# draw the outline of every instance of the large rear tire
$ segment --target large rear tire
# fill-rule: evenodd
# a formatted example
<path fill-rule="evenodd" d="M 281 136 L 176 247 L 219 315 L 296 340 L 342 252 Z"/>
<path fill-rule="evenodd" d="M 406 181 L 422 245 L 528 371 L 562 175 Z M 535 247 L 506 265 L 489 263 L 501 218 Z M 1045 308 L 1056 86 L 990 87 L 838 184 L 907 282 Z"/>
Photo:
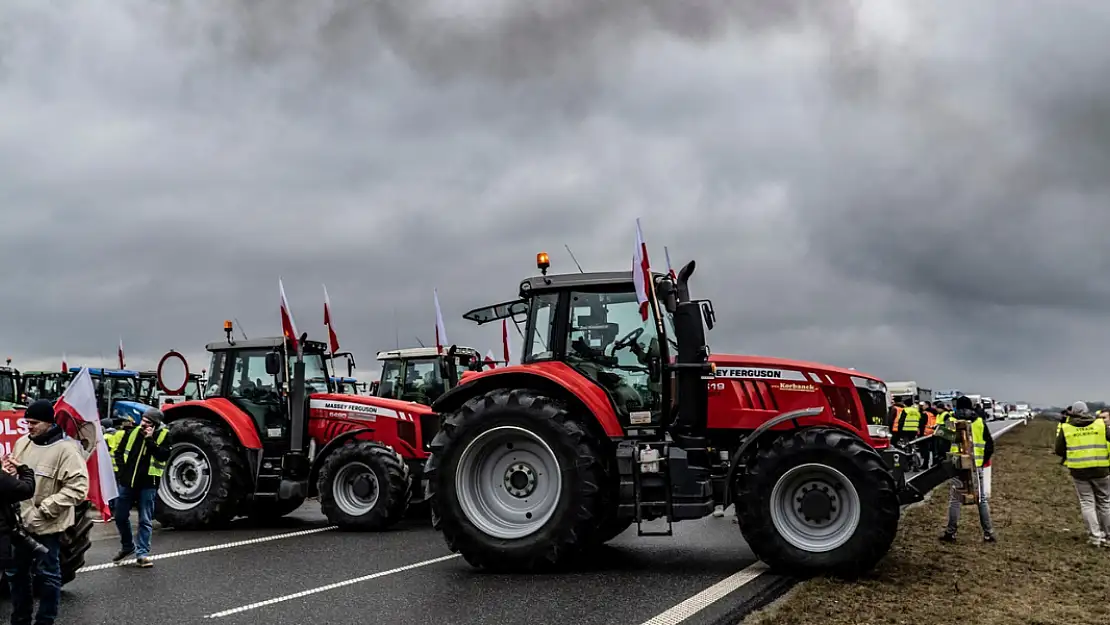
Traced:
<path fill-rule="evenodd" d="M 472 399 L 448 417 L 430 446 L 432 454 L 425 467 L 434 528 L 442 532 L 450 550 L 460 553 L 472 566 L 491 570 L 526 571 L 549 568 L 564 563 L 594 543 L 601 511 L 604 471 L 588 431 L 570 418 L 560 402 L 527 389 L 497 389 Z"/>
<path fill-rule="evenodd" d="M 183 530 L 202 529 L 224 526 L 233 519 L 250 490 L 249 473 L 245 459 L 237 442 L 232 434 L 210 422 L 192 417 L 171 423 L 167 441 L 171 448 L 165 471 L 160 483 L 155 508 L 155 518 L 164 526 Z"/>
<path fill-rule="evenodd" d="M 752 551 L 773 569 L 793 575 L 831 574 L 852 577 L 870 571 L 887 552 L 896 534 L 900 513 L 894 480 L 877 452 L 851 433 L 833 428 L 808 428 L 781 437 L 761 450 L 748 462 L 746 475 L 739 477 L 735 485 L 737 518 L 741 530 Z"/>
<path fill-rule="evenodd" d="M 347 531 L 379 531 L 387 528 L 403 518 L 411 495 L 412 480 L 408 467 L 401 456 L 390 447 L 375 441 L 355 441 L 340 447 L 331 453 L 322 466 L 318 482 L 319 499 L 322 511 L 332 523 Z"/>

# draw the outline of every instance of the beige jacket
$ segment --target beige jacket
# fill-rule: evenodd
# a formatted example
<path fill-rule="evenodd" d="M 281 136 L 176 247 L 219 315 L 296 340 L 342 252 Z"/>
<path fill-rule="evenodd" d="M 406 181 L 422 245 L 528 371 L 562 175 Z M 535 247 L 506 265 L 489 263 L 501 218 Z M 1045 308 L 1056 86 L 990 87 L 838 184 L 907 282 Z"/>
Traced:
<path fill-rule="evenodd" d="M 36 445 L 26 435 L 14 442 L 12 454 L 17 463 L 28 465 L 35 473 L 35 492 L 33 498 L 21 503 L 21 514 L 24 525 L 28 532 L 41 535 L 63 532 L 75 523 L 75 506 L 86 498 L 89 488 L 88 470 L 79 444 L 72 439 L 64 438 L 47 445 Z"/>

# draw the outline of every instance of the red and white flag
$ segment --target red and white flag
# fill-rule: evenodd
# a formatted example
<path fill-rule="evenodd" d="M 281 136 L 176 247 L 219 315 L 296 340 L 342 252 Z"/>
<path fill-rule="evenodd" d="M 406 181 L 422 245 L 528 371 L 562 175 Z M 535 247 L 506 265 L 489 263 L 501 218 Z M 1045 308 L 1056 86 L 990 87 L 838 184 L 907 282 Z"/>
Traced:
<path fill-rule="evenodd" d="M 506 366 L 509 366 L 511 359 L 510 360 L 511 350 L 509 334 L 507 328 L 507 319 L 502 319 L 502 332 L 503 352 L 503 356 Z"/>
<path fill-rule="evenodd" d="M 99 511 L 102 519 L 106 521 L 112 519 L 112 512 L 108 503 L 119 495 L 113 471 L 111 457 L 100 422 L 94 385 L 87 368 L 83 367 L 70 383 L 54 406 L 58 425 L 71 437 L 76 438 L 81 424 L 92 424 L 96 433 L 95 450 L 88 456 L 89 489 L 87 497 Z"/>
<path fill-rule="evenodd" d="M 491 350 L 487 350 L 487 353 L 485 357 L 485 362 L 491 369 L 496 368 L 496 362 L 494 358 Z"/>
<path fill-rule="evenodd" d="M 632 274 L 641 315 L 643 321 L 647 321 L 650 309 L 649 300 L 650 285 L 652 279 L 647 247 L 643 237 L 639 218 L 636 218 L 636 244 L 632 266 Z"/>
<path fill-rule="evenodd" d="M 297 333 L 293 317 L 288 304 L 281 278 L 279 276 L 280 304 L 280 308 L 282 328 L 283 335 L 292 342 L 292 347 L 295 352 L 298 348 L 298 344 Z"/>
<path fill-rule="evenodd" d="M 124 348 L 122 338 L 121 336 L 119 340 L 118 353 L 119 369 L 125 369 Z"/>
<path fill-rule="evenodd" d="M 325 284 L 324 286 L 324 294 L 325 298 L 324 307 L 324 323 L 328 330 L 329 346 L 333 356 L 339 349 L 339 344 L 337 335 L 334 329 L 329 296 Z"/>
<path fill-rule="evenodd" d="M 436 318 L 436 331 L 435 335 L 436 341 L 437 353 L 444 354 L 444 346 L 448 341 L 439 301 L 437 289 L 433 289 Z"/>
<path fill-rule="evenodd" d="M 68 372 L 68 367 L 66 354 L 64 352 L 63 355 L 61 363 L 61 371 L 64 373 Z"/>
<path fill-rule="evenodd" d="M 665 257 L 668 273 L 672 279 L 677 280 L 677 273 L 673 270 L 670 259 L 668 247 L 664 246 Z"/>

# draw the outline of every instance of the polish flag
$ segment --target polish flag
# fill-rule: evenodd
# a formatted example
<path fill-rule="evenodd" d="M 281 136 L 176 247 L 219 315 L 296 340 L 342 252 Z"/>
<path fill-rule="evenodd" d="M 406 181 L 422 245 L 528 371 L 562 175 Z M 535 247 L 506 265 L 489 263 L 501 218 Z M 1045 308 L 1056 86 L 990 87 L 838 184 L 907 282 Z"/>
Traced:
<path fill-rule="evenodd" d="M 444 346 L 448 341 L 440 305 L 438 298 L 438 293 L 436 289 L 433 289 L 436 317 L 436 341 L 437 353 L 444 354 Z"/>
<path fill-rule="evenodd" d="M 502 331 L 503 355 L 506 367 L 507 365 L 508 367 L 511 361 L 510 359 L 511 351 L 509 335 L 507 328 L 507 319 L 502 319 Z"/>
<path fill-rule="evenodd" d="M 632 266 L 632 273 L 638 302 L 640 306 L 640 313 L 643 321 L 647 321 L 650 309 L 649 300 L 650 285 L 652 279 L 647 248 L 643 237 L 639 218 L 636 218 L 636 246 Z"/>
<path fill-rule="evenodd" d="M 665 257 L 667 269 L 669 274 L 671 278 L 677 281 L 677 273 L 673 270 L 670 259 L 668 247 L 664 246 Z"/>
<path fill-rule="evenodd" d="M 83 367 L 67 387 L 63 394 L 54 405 L 58 425 L 72 438 L 80 440 L 95 440 L 94 449 L 88 456 L 87 463 L 89 478 L 89 489 L 87 497 L 98 510 L 102 519 L 106 521 L 113 517 L 109 502 L 119 496 L 113 470 L 110 454 L 100 422 L 94 386 L 87 368 Z"/>
<path fill-rule="evenodd" d="M 118 353 L 119 369 L 125 369 L 124 348 L 122 338 L 121 336 L 119 340 Z"/>
<path fill-rule="evenodd" d="M 492 350 L 487 350 L 487 353 L 485 357 L 485 362 L 491 369 L 496 368 L 496 363 L 492 354 Z"/>
<path fill-rule="evenodd" d="M 324 323 L 328 330 L 329 346 L 333 356 L 339 349 L 339 344 L 337 336 L 333 326 L 333 322 L 331 314 L 331 309 L 330 300 L 325 284 L 324 289 L 325 300 L 324 305 Z"/>
<path fill-rule="evenodd" d="M 297 333 L 293 317 L 288 304 L 282 280 L 279 276 L 280 304 L 280 310 L 283 335 L 292 342 L 292 347 L 295 352 L 298 348 L 298 344 Z"/>
<path fill-rule="evenodd" d="M 61 363 L 61 370 L 63 373 L 68 372 L 68 367 L 66 354 L 64 352 L 63 355 Z"/>

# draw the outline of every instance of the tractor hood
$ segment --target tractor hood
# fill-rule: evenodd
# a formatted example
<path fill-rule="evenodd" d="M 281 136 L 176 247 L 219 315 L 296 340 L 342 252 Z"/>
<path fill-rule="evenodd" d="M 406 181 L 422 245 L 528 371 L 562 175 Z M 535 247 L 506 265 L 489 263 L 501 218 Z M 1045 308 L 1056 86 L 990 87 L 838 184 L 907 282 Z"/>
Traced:
<path fill-rule="evenodd" d="M 334 393 L 318 393 L 310 396 L 310 407 L 315 410 L 321 408 L 355 413 L 378 414 L 385 413 L 390 416 L 398 414 L 420 415 L 433 413 L 429 406 L 415 402 L 390 399 L 372 396 L 338 394 Z M 375 408 L 379 410 L 371 410 L 367 408 Z"/>
<path fill-rule="evenodd" d="M 830 383 L 828 375 L 842 375 L 882 384 L 882 380 L 874 375 L 851 369 L 820 363 L 766 356 L 748 355 L 714 354 L 708 360 L 716 365 L 716 376 L 720 378 L 730 378 L 789 381 L 811 383 Z"/>

